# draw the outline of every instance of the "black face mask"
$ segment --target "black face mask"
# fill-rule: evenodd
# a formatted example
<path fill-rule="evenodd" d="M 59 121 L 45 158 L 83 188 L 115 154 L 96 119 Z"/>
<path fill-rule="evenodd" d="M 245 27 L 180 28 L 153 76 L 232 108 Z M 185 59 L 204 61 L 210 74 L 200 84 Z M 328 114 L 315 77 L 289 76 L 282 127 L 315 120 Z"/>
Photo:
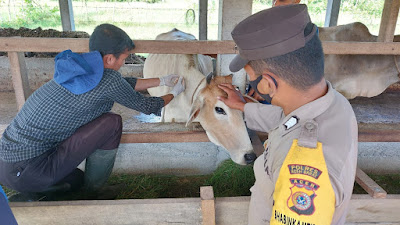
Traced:
<path fill-rule="evenodd" d="M 259 95 L 263 98 L 264 98 L 267 103 L 270 104 L 271 104 L 272 99 L 269 94 L 264 94 L 260 93 L 257 87 L 262 78 L 262 75 L 260 76 L 255 80 L 249 82 L 251 87 L 256 91 L 258 95 Z M 272 77 L 271 78 L 274 82 L 277 88 L 278 86 L 276 81 L 272 76 L 268 75 L 268 76 Z"/>

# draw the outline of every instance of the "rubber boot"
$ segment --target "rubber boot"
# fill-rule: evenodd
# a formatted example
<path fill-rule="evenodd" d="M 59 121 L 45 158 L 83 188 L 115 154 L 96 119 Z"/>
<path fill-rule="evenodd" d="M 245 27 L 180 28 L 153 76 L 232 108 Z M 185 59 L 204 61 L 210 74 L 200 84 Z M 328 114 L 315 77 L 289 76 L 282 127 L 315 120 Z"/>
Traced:
<path fill-rule="evenodd" d="M 99 149 L 92 153 L 86 160 L 85 172 L 84 177 L 84 186 L 87 191 L 91 191 L 95 192 L 99 190 L 107 181 L 112 171 L 116 157 L 117 149 L 111 150 L 103 150 Z"/>

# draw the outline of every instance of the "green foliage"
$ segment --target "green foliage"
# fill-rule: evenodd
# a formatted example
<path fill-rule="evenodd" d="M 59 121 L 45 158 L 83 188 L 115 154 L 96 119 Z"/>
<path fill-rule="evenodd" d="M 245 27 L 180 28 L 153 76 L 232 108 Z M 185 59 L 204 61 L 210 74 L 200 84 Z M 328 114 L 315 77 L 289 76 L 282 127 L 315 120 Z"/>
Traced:
<path fill-rule="evenodd" d="M 90 2 L 140 2 L 153 3 L 157 3 L 163 1 L 161 0 L 83 0 L 81 1 Z M 1 3 L 1 0 L 0 1 Z"/>
<path fill-rule="evenodd" d="M 59 9 L 56 7 L 50 7 L 46 5 L 42 6 L 33 0 L 24 0 L 24 6 L 20 9 L 20 13 L 16 16 L 15 20 L 8 22 L 6 21 L 0 24 L 1 27 L 28 27 L 26 28 L 36 27 L 44 25 L 49 26 L 58 26 L 61 22 L 61 18 L 59 14 Z"/>
<path fill-rule="evenodd" d="M 255 181 L 252 165 L 243 166 L 235 164 L 232 160 L 227 160 L 219 166 L 217 170 L 212 175 L 198 176 L 188 176 L 184 177 L 174 176 L 146 175 L 117 175 L 110 178 L 109 184 L 113 185 L 123 183 L 127 184 L 127 188 L 123 191 L 119 193 L 118 198 L 124 199 L 127 198 L 151 198 L 192 197 L 199 197 L 199 190 L 201 186 L 213 186 L 215 197 L 242 196 L 250 196 L 250 191 L 249 190 Z"/>
<path fill-rule="evenodd" d="M 184 176 L 162 175 L 147 175 L 121 174 L 111 176 L 108 182 L 110 186 L 124 184 L 125 186 L 118 194 L 117 199 L 142 199 L 165 198 L 174 198 L 199 197 L 199 191 L 201 186 L 213 186 L 215 197 L 242 196 L 250 196 L 249 188 L 254 184 L 255 179 L 253 173 L 253 165 L 242 166 L 236 164 L 231 160 L 227 160 L 221 164 L 213 174 L 200 176 Z M 53 196 L 57 200 L 70 200 L 91 199 L 83 190 L 81 191 L 58 196 Z M 5 192 L 9 196 L 16 193 L 16 192 L 4 187 Z"/>
<path fill-rule="evenodd" d="M 384 1 L 385 0 L 376 0 L 372 1 L 368 0 L 352 0 L 350 1 L 342 1 L 341 10 L 344 11 L 351 12 L 355 12 L 360 15 L 369 17 L 373 16 L 374 17 L 380 17 L 382 12 Z"/>
<path fill-rule="evenodd" d="M 119 174 L 111 176 L 107 185 L 117 185 L 124 184 L 125 186 L 118 194 L 118 199 L 142 199 L 165 198 L 174 198 L 199 197 L 199 190 L 201 186 L 213 186 L 214 193 L 215 197 L 249 196 L 250 192 L 249 190 L 255 181 L 252 165 L 242 166 L 235 164 L 232 160 L 227 160 L 221 164 L 217 170 L 213 174 L 201 176 L 145 175 Z M 385 190 L 390 194 L 400 194 L 400 175 L 396 174 L 388 175 L 376 175 L 368 174 L 374 180 Z M 56 200 L 70 200 L 91 199 L 84 191 L 81 191 L 59 196 L 56 196 Z M 368 194 L 356 183 L 353 192 L 355 194 Z M 5 193 L 9 196 L 18 193 L 3 186 Z"/>
<path fill-rule="evenodd" d="M 311 12 L 315 14 L 325 14 L 326 9 L 327 5 L 327 0 L 312 0 L 308 1 L 307 5 L 309 12 Z"/>
<path fill-rule="evenodd" d="M 272 0 L 253 0 L 254 3 L 258 3 L 270 6 L 272 5 Z"/>

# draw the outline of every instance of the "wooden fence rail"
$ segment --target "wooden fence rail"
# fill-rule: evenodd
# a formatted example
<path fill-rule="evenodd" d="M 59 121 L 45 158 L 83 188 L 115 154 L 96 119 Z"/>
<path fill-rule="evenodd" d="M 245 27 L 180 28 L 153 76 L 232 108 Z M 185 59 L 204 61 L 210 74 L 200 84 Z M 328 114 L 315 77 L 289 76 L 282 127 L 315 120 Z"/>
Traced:
<path fill-rule="evenodd" d="M 238 52 L 233 41 L 167 41 L 145 40 L 134 40 L 136 47 L 134 50 L 135 53 L 149 53 L 172 54 L 234 54 Z M 60 52 L 67 49 L 70 49 L 75 52 L 88 52 L 89 39 L 85 38 L 32 38 L 10 37 L 0 37 L 0 51 L 5 52 Z M 394 55 L 400 55 L 400 43 L 361 42 L 322 42 L 323 48 L 325 54 L 341 54 Z"/>

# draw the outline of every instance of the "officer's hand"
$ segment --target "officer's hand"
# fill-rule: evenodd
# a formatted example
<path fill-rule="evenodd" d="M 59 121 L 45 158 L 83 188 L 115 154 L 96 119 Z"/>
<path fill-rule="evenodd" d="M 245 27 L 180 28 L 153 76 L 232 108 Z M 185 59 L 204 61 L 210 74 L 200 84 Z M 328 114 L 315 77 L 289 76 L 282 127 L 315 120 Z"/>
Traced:
<path fill-rule="evenodd" d="M 225 83 L 227 84 L 222 84 L 218 85 L 218 87 L 225 91 L 228 95 L 228 97 L 218 96 L 218 99 L 223 102 L 229 107 L 234 109 L 238 109 L 239 110 L 244 111 L 244 106 L 246 102 L 245 101 L 241 93 L 237 88 L 230 84 L 229 84 Z"/>
<path fill-rule="evenodd" d="M 179 78 L 179 75 L 173 74 L 169 74 L 171 75 L 167 75 L 159 78 L 160 80 L 160 85 L 158 86 L 166 86 L 173 87 L 177 82 Z"/>
<path fill-rule="evenodd" d="M 179 77 L 178 81 L 177 82 L 173 87 L 173 88 L 170 93 L 171 94 L 175 95 L 173 96 L 175 97 L 181 93 L 185 90 L 185 82 L 183 77 Z"/>

